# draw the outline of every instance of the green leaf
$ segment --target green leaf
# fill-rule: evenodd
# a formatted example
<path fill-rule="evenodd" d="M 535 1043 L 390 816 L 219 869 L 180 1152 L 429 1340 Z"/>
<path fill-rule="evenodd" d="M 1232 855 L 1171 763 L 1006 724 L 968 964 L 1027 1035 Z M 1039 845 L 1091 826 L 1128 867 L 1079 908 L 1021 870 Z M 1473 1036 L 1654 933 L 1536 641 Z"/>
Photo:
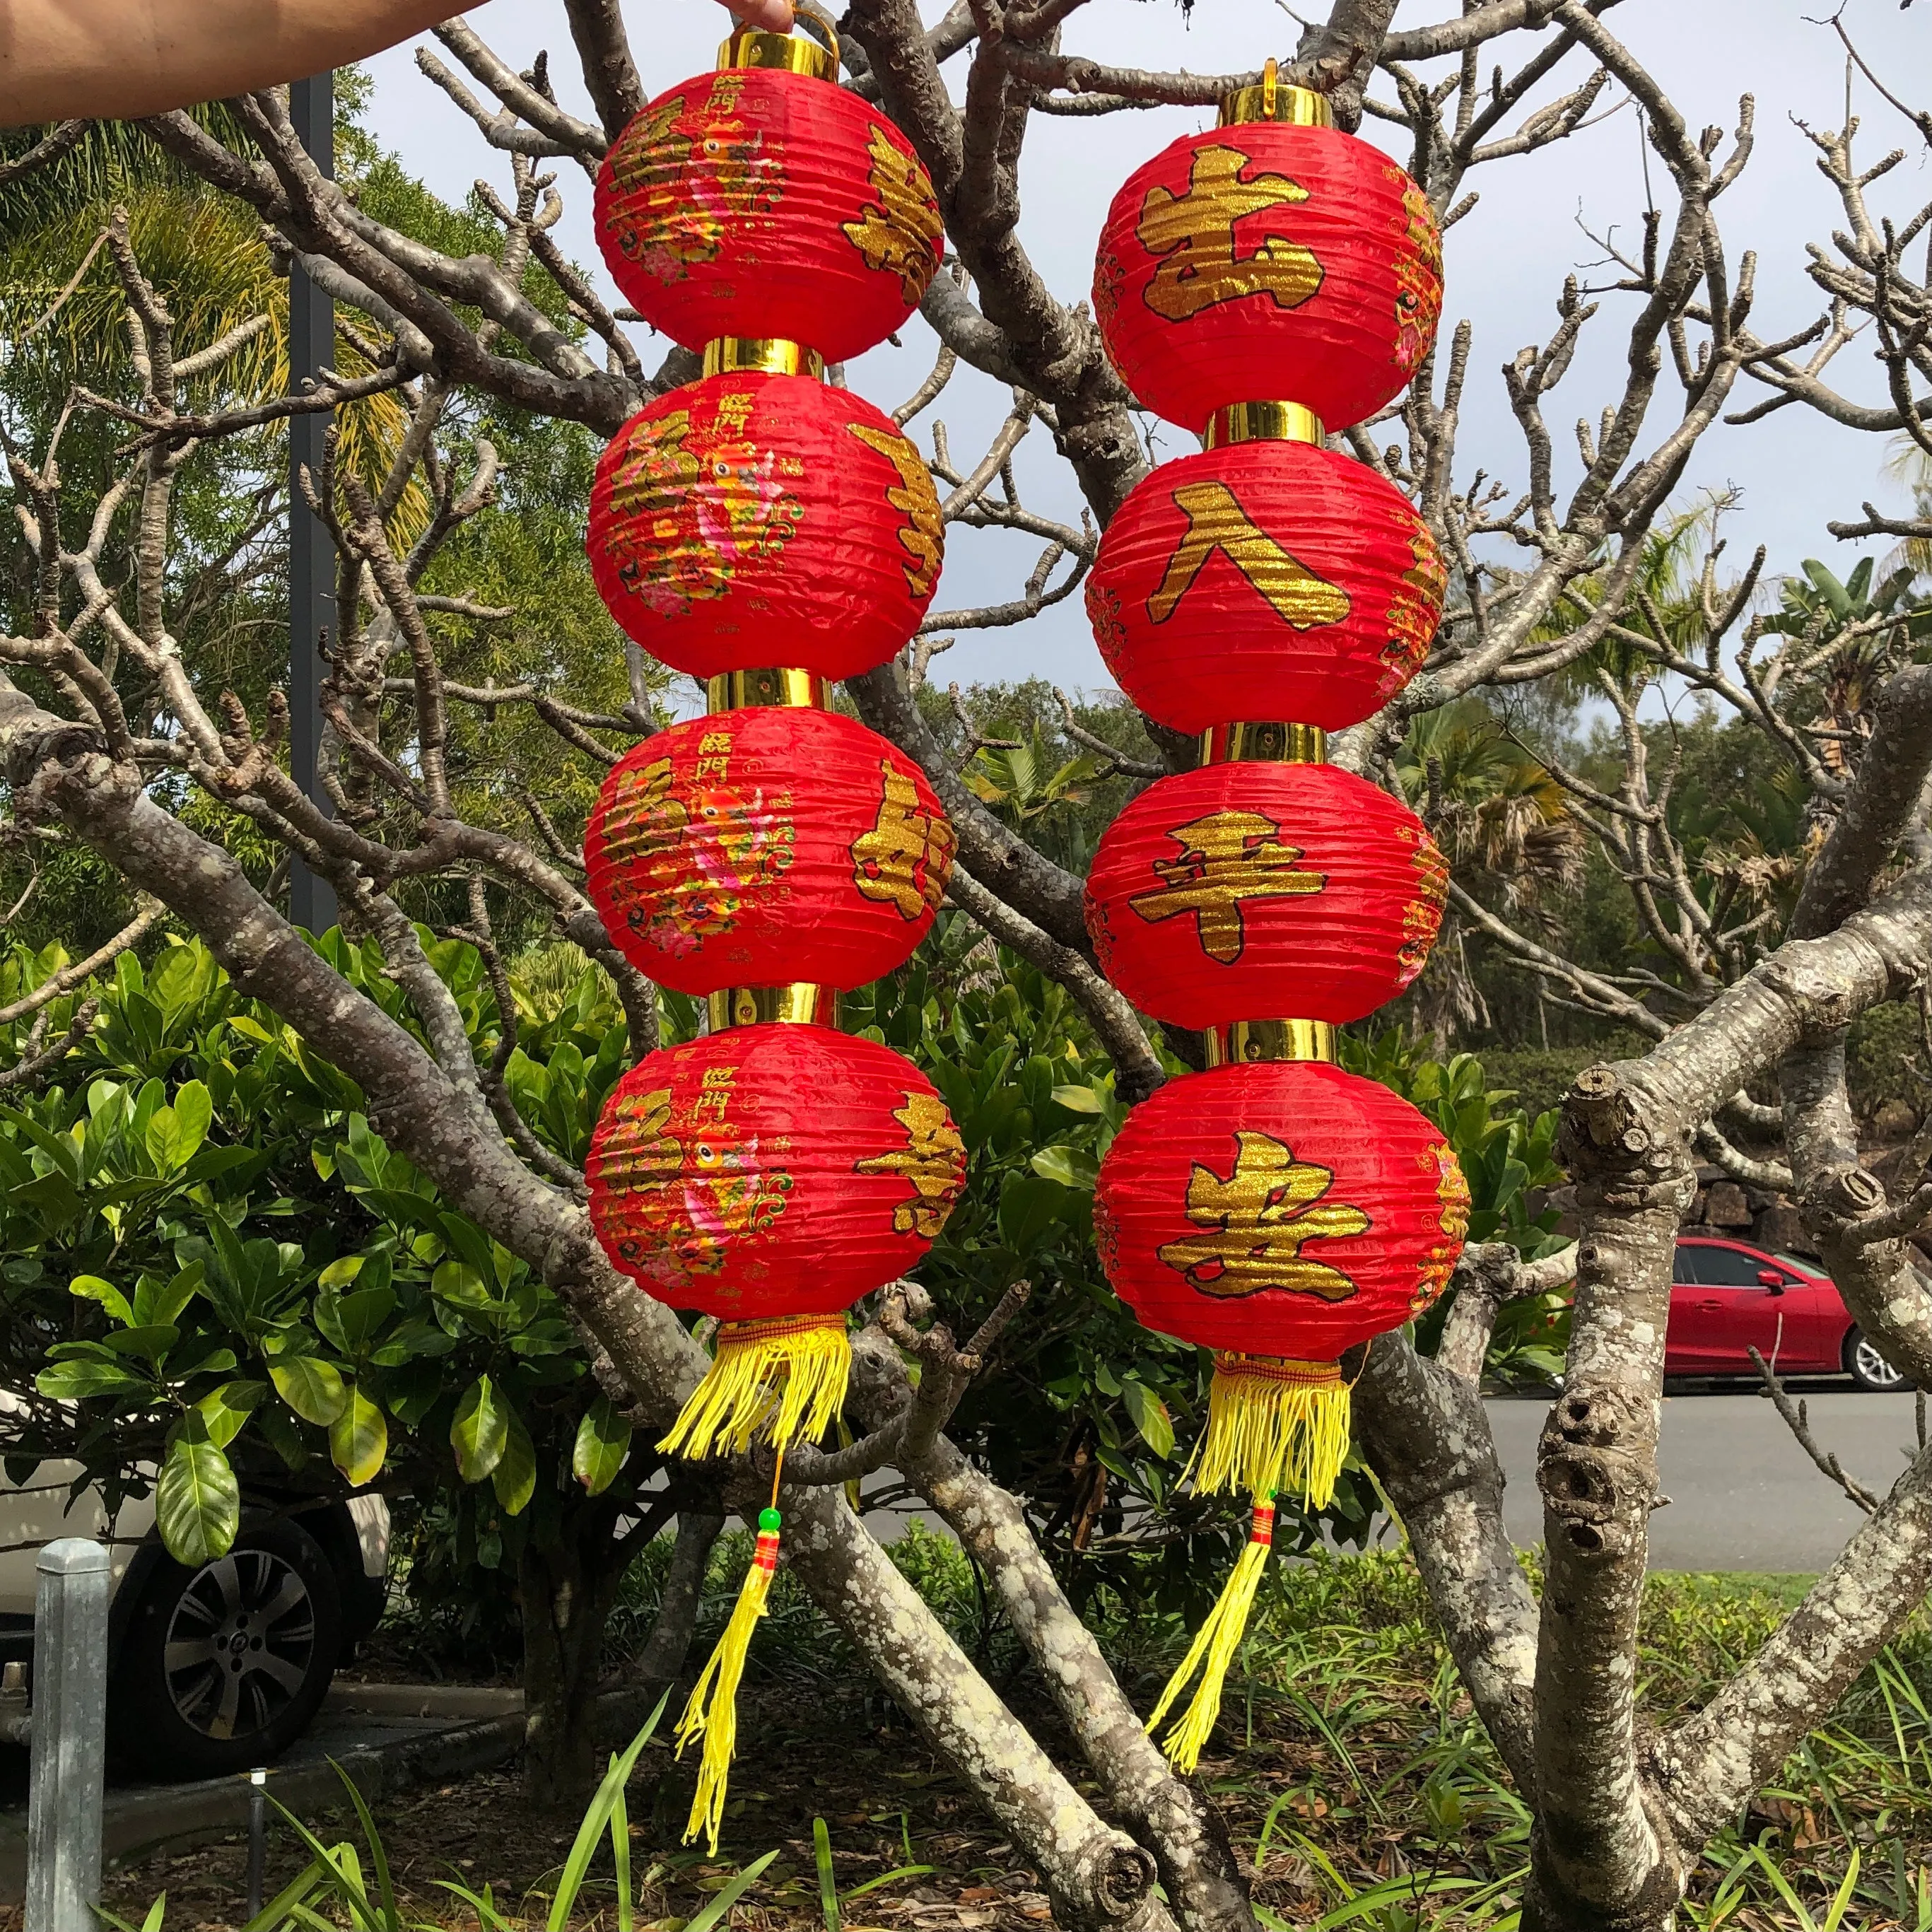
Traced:
<path fill-rule="evenodd" d="M 495 1300 L 480 1272 L 474 1268 L 454 1260 L 446 1260 L 436 1267 L 432 1278 L 432 1292 L 436 1297 L 462 1309 L 488 1308 Z"/>
<path fill-rule="evenodd" d="M 480 1483 L 491 1474 L 504 1454 L 508 1438 L 508 1413 L 488 1375 L 478 1377 L 460 1400 L 449 1438 L 460 1475 L 466 1483 Z"/>
<path fill-rule="evenodd" d="M 205 1265 L 198 1260 L 178 1272 L 170 1282 L 163 1284 L 158 1277 L 143 1276 L 137 1288 L 134 1305 L 134 1322 L 142 1325 L 176 1324 L 196 1293 L 202 1289 Z"/>
<path fill-rule="evenodd" d="M 396 1293 L 386 1286 L 376 1285 L 340 1295 L 324 1292 L 316 1296 L 313 1313 L 316 1328 L 331 1343 L 346 1354 L 358 1355 L 364 1350 L 397 1306 Z"/>
<path fill-rule="evenodd" d="M 152 1389 L 150 1381 L 132 1371 L 101 1360 L 69 1360 L 56 1363 L 38 1373 L 34 1383 L 38 1393 L 52 1400 L 68 1401 Z"/>
<path fill-rule="evenodd" d="M 332 1365 L 310 1356 L 280 1357 L 268 1364 L 270 1377 L 283 1401 L 302 1419 L 318 1426 L 330 1427 L 344 1414 L 350 1403 L 349 1391 L 340 1372 Z"/>
<path fill-rule="evenodd" d="M 1068 1203 L 1064 1185 L 1030 1173 L 1009 1174 L 1001 1189 L 997 1217 L 1002 1241 L 1016 1254 L 1024 1256 L 1031 1252 L 1049 1232 Z"/>
<path fill-rule="evenodd" d="M 357 1388 L 350 1385 L 346 1405 L 329 1430 L 330 1457 L 337 1468 L 352 1486 L 360 1487 L 373 1480 L 385 1464 L 388 1445 L 386 1425 L 380 1408 Z"/>
<path fill-rule="evenodd" d="M 76 1275 L 69 1285 L 69 1292 L 74 1296 L 97 1301 L 116 1320 L 128 1328 L 135 1325 L 136 1317 L 127 1299 L 118 1288 L 102 1277 L 89 1274 Z"/>
<path fill-rule="evenodd" d="M 105 1337 L 106 1346 L 117 1354 L 135 1356 L 157 1366 L 180 1337 L 180 1330 L 172 1324 L 154 1324 L 121 1330 Z"/>
<path fill-rule="evenodd" d="M 192 1568 L 226 1554 L 239 1526 L 241 1500 L 238 1482 L 221 1449 L 194 1429 L 178 1436 L 167 1450 L 155 1492 L 157 1523 L 164 1546 L 176 1561 Z"/>
<path fill-rule="evenodd" d="M 1093 1154 L 1087 1150 L 1064 1145 L 1052 1145 L 1038 1150 L 1031 1156 L 1030 1166 L 1034 1174 L 1069 1189 L 1091 1192 L 1097 1184 L 1098 1162 Z"/>
<path fill-rule="evenodd" d="M 533 1444 L 519 1415 L 506 1406 L 507 1430 L 504 1450 L 491 1473 L 491 1481 L 499 1502 L 508 1516 L 519 1516 L 532 1499 L 536 1486 L 536 1465 Z"/>
<path fill-rule="evenodd" d="M 194 1407 L 202 1418 L 209 1441 L 224 1450 L 241 1430 L 267 1393 L 267 1385 L 259 1382 L 236 1380 L 225 1383 L 200 1400 Z"/>
<path fill-rule="evenodd" d="M 286 1410 L 276 1405 L 265 1405 L 258 1412 L 256 1429 L 291 1474 L 299 1474 L 311 1460 L 308 1447 Z"/>
<path fill-rule="evenodd" d="M 572 1474 L 592 1496 L 602 1493 L 616 1478 L 628 1453 L 634 1430 L 608 1399 L 599 1396 L 580 1422 L 572 1455 Z"/>
<path fill-rule="evenodd" d="M 148 1120 L 144 1138 L 148 1152 L 162 1174 L 173 1174 L 184 1168 L 205 1140 L 213 1117 L 212 1101 L 207 1087 L 200 1080 L 190 1080 L 177 1090 L 173 1105 L 158 1108 Z"/>
<path fill-rule="evenodd" d="M 363 1269 L 365 1257 L 358 1255 L 340 1258 L 324 1268 L 319 1276 L 318 1286 L 324 1291 L 335 1292 L 350 1286 Z"/>
<path fill-rule="evenodd" d="M 1054 1086 L 1051 1096 L 1054 1102 L 1069 1112 L 1100 1116 L 1106 1111 L 1102 1097 L 1089 1085 L 1070 1084 Z"/>

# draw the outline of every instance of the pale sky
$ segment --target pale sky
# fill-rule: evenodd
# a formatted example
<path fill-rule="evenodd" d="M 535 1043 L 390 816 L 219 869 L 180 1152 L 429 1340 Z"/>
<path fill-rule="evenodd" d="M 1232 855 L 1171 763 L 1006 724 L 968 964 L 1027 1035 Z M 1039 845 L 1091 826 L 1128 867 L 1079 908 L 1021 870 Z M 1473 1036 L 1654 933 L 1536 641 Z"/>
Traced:
<path fill-rule="evenodd" d="M 1826 19 L 1834 0 L 1624 0 L 1604 20 L 1662 80 L 1690 125 L 1735 127 L 1741 93 L 1757 100 L 1756 154 L 1716 212 L 1733 268 L 1747 248 L 1759 255 L 1756 332 L 1769 340 L 1801 328 L 1820 311 L 1820 295 L 1804 274 L 1806 246 L 1844 224 L 1800 122 L 1834 128 L 1845 109 L 1845 62 Z M 1444 332 L 1467 316 L 1475 338 L 1458 476 L 1480 468 L 1516 487 L 1525 452 L 1497 371 L 1522 346 L 1547 340 L 1564 275 L 1610 281 L 1585 229 L 1636 245 L 1645 198 L 1636 116 L 1615 89 L 1599 98 L 1594 126 L 1552 148 L 1475 170 L 1481 202 L 1448 236 Z M 1843 577 L 1859 553 L 1826 534 L 1827 520 L 1856 517 L 1863 500 L 1902 508 L 1904 490 L 1883 476 L 1884 440 L 1841 430 L 1793 406 L 1754 427 L 1721 427 L 1706 437 L 1684 491 L 1736 487 L 1742 502 L 1728 524 L 1732 560 L 1765 543 L 1774 569 L 1818 555 Z M 1101 220 L 1120 182 L 1168 140 L 1211 122 L 1211 111 L 1168 108 L 1087 119 L 1035 116 L 1022 163 L 1021 235 L 1044 278 L 1064 300 L 1084 297 Z M 1118 64 L 1223 73 L 1292 52 L 1297 28 L 1275 0 L 1196 0 L 1190 25 L 1169 0 L 1090 0 L 1068 25 L 1066 49 Z M 507 193 L 508 163 L 418 70 L 406 47 L 374 61 L 374 133 L 441 195 L 459 200 L 480 174 Z M 964 632 L 933 675 L 964 684 L 1039 674 L 1082 688 L 1108 683 L 1077 596 L 1022 628 Z M 714 0 L 626 0 L 633 44 L 647 87 L 656 93 L 712 64 L 726 17 Z M 1901 11 L 1894 0 L 1846 0 L 1843 17 L 1868 63 L 1903 100 L 1925 105 L 1932 69 L 1932 3 Z M 1570 425 L 1617 398 L 1632 298 L 1609 295 L 1546 414 L 1572 476 L 1577 464 Z M 565 104 L 594 121 L 580 83 L 560 0 L 495 0 L 470 17 L 477 32 L 518 70 L 545 46 Z M 1030 539 L 954 527 L 936 610 L 1017 596 L 1039 548 Z M 1882 210 L 1902 217 L 1932 197 L 1932 167 L 1918 133 L 1859 76 L 1852 86 L 1865 167 L 1896 146 L 1906 158 L 1874 194 Z M 934 416 L 947 424 L 956 461 L 969 468 L 1005 411 L 1004 392 L 964 369 L 920 426 L 927 448 Z M 890 410 L 915 388 L 931 365 L 934 340 L 916 317 L 898 350 L 884 346 L 850 367 L 851 386 Z M 1078 495 L 1045 431 L 1036 428 L 1016 460 L 1023 496 L 1040 512 L 1077 520 Z M 574 165 L 556 164 L 568 209 L 559 238 L 580 262 L 596 262 L 586 182 Z M 1833 367 L 1840 387 L 1865 402 L 1882 399 L 1876 364 L 1855 344 Z M 1424 25 L 1456 12 L 1452 0 L 1402 0 L 1396 26 Z M 1676 416 L 1680 390 L 1667 372 L 1652 407 L 1653 440 Z M 1574 52 L 1532 104 L 1568 92 L 1588 70 Z M 1156 454 L 1191 450 L 1193 439 L 1165 427 Z M 1362 131 L 1405 159 L 1388 124 L 1370 120 Z M 1668 178 L 1653 154 L 1649 170 L 1669 218 Z M 968 68 L 963 54 L 944 70 L 957 99 Z M 1741 385 L 1737 408 L 1766 392 Z M 921 0 L 934 20 L 945 0 Z"/>

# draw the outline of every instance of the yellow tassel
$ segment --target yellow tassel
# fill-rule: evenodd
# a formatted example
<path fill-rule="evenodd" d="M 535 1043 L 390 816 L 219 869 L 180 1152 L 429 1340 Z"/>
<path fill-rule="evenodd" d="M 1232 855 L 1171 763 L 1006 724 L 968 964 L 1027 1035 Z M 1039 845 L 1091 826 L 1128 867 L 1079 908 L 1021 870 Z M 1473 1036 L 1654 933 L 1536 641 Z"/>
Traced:
<path fill-rule="evenodd" d="M 845 1316 L 842 1312 L 721 1324 L 712 1364 L 658 1449 L 692 1458 L 743 1455 L 764 1424 L 767 1439 L 782 1444 L 820 1437 L 844 1402 L 850 1362 Z"/>
<path fill-rule="evenodd" d="M 1330 1502 L 1350 1442 L 1350 1394 L 1337 1364 L 1303 1362 L 1222 1352 L 1218 1354 L 1210 1392 L 1208 1424 L 1197 1454 L 1195 1486 L 1203 1493 L 1232 1490 L 1262 1497 L 1287 1490 L 1300 1494 L 1311 1508 L 1321 1509 Z"/>
<path fill-rule="evenodd" d="M 1218 1718 L 1225 1678 L 1244 1636 L 1271 1545 L 1275 1510 L 1273 1502 L 1262 1502 L 1255 1506 L 1250 1538 L 1227 1586 L 1196 1637 L 1184 1660 L 1171 1678 L 1145 1728 L 1151 1735 L 1205 1660 L 1201 1682 L 1185 1712 L 1163 1740 L 1162 1750 L 1184 1773 L 1192 1774 Z"/>
<path fill-rule="evenodd" d="M 761 1511 L 754 1557 L 726 1630 L 694 1688 L 676 1732 L 676 1752 L 680 1760 L 686 1746 L 701 1737 L 703 1746 L 698 1781 L 683 1843 L 690 1844 L 702 1833 L 708 1836 L 708 1855 L 716 1857 L 736 1732 L 736 1696 L 754 1627 L 765 1612 L 778 1555 L 780 1513 L 774 1508 Z"/>

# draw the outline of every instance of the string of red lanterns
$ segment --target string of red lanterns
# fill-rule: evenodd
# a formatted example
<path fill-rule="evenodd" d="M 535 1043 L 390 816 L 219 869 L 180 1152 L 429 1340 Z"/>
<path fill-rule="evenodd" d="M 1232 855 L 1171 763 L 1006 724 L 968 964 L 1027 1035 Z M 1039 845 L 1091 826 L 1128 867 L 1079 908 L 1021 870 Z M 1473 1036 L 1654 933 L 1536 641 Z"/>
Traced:
<path fill-rule="evenodd" d="M 1440 236 L 1426 196 L 1378 150 L 1335 129 L 1322 96 L 1277 83 L 1272 61 L 1262 82 L 1226 100 L 1216 128 L 1175 141 L 1132 176 L 1112 203 L 1100 246 L 1094 304 L 1111 359 L 1141 403 L 1202 436 L 1203 450 L 1158 467 L 1137 485 L 1106 531 L 1087 593 L 1096 637 L 1119 684 L 1154 721 L 1202 736 L 1200 768 L 1150 785 L 1102 836 L 1087 886 L 1088 925 L 1106 974 L 1143 1012 L 1204 1033 L 1208 1071 L 1172 1080 L 1135 1110 L 1101 1163 L 1096 1232 L 1108 1278 L 1148 1327 L 1215 1352 L 1208 1427 L 1192 1472 L 1198 1490 L 1245 1490 L 1254 1505 L 1250 1540 L 1228 1586 L 1157 1706 L 1152 1730 L 1200 1672 L 1200 1685 L 1164 1748 L 1190 1771 L 1210 1732 L 1271 1542 L 1277 1491 L 1294 1487 L 1318 1508 L 1330 1499 L 1350 1440 L 1342 1354 L 1425 1309 L 1446 1286 L 1468 1226 L 1468 1188 L 1442 1135 L 1397 1095 L 1335 1066 L 1335 1030 L 1396 997 L 1420 970 L 1443 914 L 1448 868 L 1424 826 L 1397 800 L 1324 762 L 1325 734 L 1365 720 L 1414 674 L 1438 620 L 1446 572 L 1428 529 L 1398 490 L 1324 438 L 1374 415 L 1406 386 L 1432 346 L 1442 301 Z"/>
<path fill-rule="evenodd" d="M 615 944 L 655 982 L 708 1001 L 706 1036 L 645 1056 L 613 1092 L 586 1162 L 594 1228 L 614 1264 L 656 1298 L 718 1321 L 713 1364 L 660 1448 L 686 1456 L 742 1454 L 760 1436 L 778 1448 L 820 1435 L 842 1405 L 849 1366 L 847 1310 L 918 1262 L 964 1183 L 964 1144 L 932 1083 L 902 1055 L 836 1030 L 836 997 L 902 964 L 932 923 L 955 851 L 954 832 L 923 773 L 890 742 L 826 707 L 827 684 L 889 662 L 914 634 L 937 586 L 944 540 L 940 506 L 923 460 L 888 417 L 824 378 L 826 366 L 873 346 L 907 320 L 941 260 L 941 224 L 928 176 L 901 134 L 874 108 L 838 86 L 836 38 L 821 20 L 824 40 L 741 30 L 721 49 L 718 72 L 690 79 L 646 105 L 612 147 L 597 184 L 598 232 L 613 276 L 642 318 L 704 358 L 703 378 L 655 399 L 620 431 L 598 466 L 587 542 L 598 586 L 617 622 L 664 663 L 706 681 L 707 713 L 643 741 L 610 772 L 586 830 L 589 892 Z M 750 1570 L 724 1635 L 690 1697 L 677 1742 L 704 1744 L 686 1842 L 704 1833 L 715 1855 L 734 1739 L 736 1686 L 776 1569 L 781 1529 L 776 1473 Z"/>

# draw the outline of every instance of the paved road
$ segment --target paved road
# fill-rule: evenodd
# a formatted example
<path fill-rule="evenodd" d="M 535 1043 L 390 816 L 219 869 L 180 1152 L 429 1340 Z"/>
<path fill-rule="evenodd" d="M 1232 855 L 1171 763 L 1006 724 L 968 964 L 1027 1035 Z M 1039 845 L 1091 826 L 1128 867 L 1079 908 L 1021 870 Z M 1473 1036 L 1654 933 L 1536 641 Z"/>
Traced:
<path fill-rule="evenodd" d="M 1651 1562 L 1657 1568 L 1784 1573 L 1817 1571 L 1828 1564 L 1861 1520 L 1859 1512 L 1813 1466 L 1767 1400 L 1756 1394 L 1694 1392 L 1666 1398 L 1660 1454 L 1663 1486 L 1672 1502 L 1651 1518 Z M 1822 1384 L 1793 1390 L 1808 1402 L 1814 1437 L 1866 1486 L 1883 1493 L 1916 1442 L 1911 1394 L 1880 1396 Z M 1541 1503 L 1534 1484 L 1535 1444 L 1549 1406 L 1545 1400 L 1493 1400 L 1487 1406 L 1506 1474 L 1505 1522 L 1519 1545 L 1541 1540 Z"/>

